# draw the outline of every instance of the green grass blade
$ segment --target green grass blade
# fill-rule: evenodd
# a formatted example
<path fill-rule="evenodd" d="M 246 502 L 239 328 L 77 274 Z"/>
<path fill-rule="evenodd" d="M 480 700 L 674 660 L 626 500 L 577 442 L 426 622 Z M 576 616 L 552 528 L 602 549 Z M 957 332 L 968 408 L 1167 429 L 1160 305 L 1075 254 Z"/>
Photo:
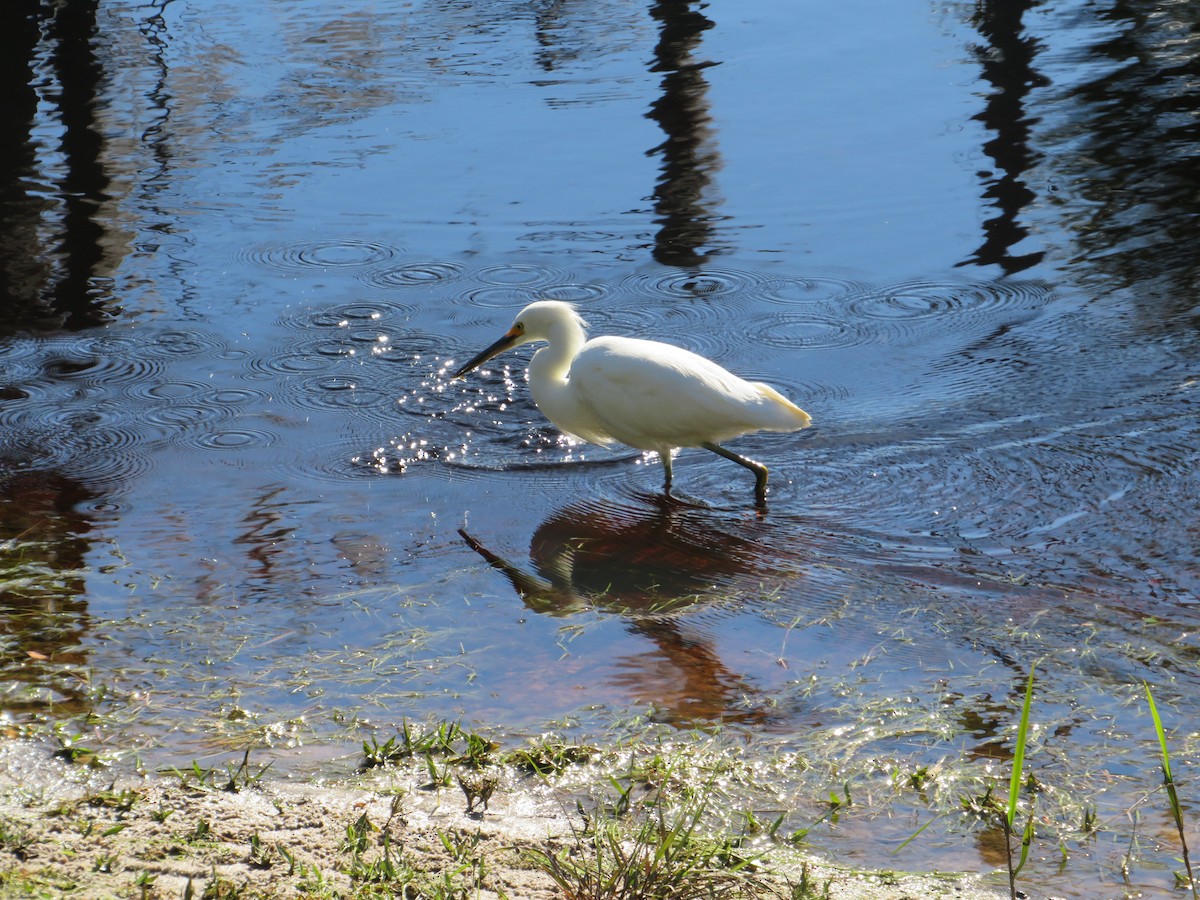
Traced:
<path fill-rule="evenodd" d="M 1161 752 L 1163 780 L 1171 810 L 1177 829 L 1183 854 L 1182 858 L 1187 874 L 1186 878 L 1194 899 L 1200 900 L 1200 892 L 1193 869 L 1187 844 L 1183 812 L 1171 770 L 1169 750 L 1164 728 L 1148 682 L 1143 682 L 1149 707 L 1154 724 Z"/>
<path fill-rule="evenodd" d="M 1034 836 L 1034 826 L 1033 803 L 1031 800 L 1030 812 L 1022 836 L 1021 847 L 1017 865 L 1013 868 L 1012 873 L 1014 879 L 1026 865 Z"/>
<path fill-rule="evenodd" d="M 935 816 L 927 821 L 922 825 L 912 834 L 897 846 L 890 854 L 894 856 L 902 850 L 925 830 L 935 822 L 942 818 L 946 813 L 942 813 Z"/>
<path fill-rule="evenodd" d="M 1144 686 L 1149 708 L 1155 728 L 1161 752 L 1162 766 L 1165 782 L 1173 783 L 1170 765 L 1169 752 L 1164 727 L 1151 691 L 1149 684 L 1144 681 Z"/>
<path fill-rule="evenodd" d="M 1027 683 L 1014 753 L 1006 813 L 1006 820 L 1010 830 L 1015 820 L 1023 773 L 1024 760 L 1028 739 L 1028 734 L 1034 679 L 1034 666 L 1031 665 Z"/>

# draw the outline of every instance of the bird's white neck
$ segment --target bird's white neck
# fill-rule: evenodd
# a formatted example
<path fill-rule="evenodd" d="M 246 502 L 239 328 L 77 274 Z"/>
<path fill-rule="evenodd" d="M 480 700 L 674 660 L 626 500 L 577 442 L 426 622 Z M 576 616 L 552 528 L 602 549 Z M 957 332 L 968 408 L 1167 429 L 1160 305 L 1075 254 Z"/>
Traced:
<path fill-rule="evenodd" d="M 546 337 L 549 343 L 534 354 L 528 368 L 530 390 L 535 403 L 545 416 L 565 431 L 576 433 L 572 426 L 577 415 L 576 402 L 570 398 L 568 375 L 572 361 L 584 344 L 587 337 L 582 329 L 573 322 L 561 322 L 556 324 Z"/>

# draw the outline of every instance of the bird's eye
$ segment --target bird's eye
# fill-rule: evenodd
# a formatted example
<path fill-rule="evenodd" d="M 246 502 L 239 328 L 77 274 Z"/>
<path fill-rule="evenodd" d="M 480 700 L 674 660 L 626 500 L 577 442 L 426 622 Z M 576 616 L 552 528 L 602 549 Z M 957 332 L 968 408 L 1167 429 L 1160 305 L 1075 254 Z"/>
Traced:
<path fill-rule="evenodd" d="M 525 327 L 523 322 L 517 321 L 515 324 L 515 329 L 519 331 L 524 333 Z"/>

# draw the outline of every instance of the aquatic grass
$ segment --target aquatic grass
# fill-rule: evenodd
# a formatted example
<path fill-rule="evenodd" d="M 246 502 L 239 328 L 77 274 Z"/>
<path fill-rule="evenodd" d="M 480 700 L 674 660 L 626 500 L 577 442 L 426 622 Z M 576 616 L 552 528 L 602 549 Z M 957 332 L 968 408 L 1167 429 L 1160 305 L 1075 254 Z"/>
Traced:
<path fill-rule="evenodd" d="M 452 762 L 474 769 L 479 769 L 489 766 L 493 761 L 493 755 L 500 745 L 498 743 L 473 732 L 464 732 L 460 729 L 465 745 L 464 750 L 452 758 Z"/>
<path fill-rule="evenodd" d="M 134 880 L 134 885 L 140 889 L 140 897 L 146 900 L 154 895 L 154 886 L 159 876 L 147 870 L 143 870 L 138 873 Z"/>
<path fill-rule="evenodd" d="M 804 863 L 801 867 L 799 880 L 794 882 L 788 881 L 790 900 L 830 900 L 833 882 L 832 878 L 828 878 L 819 884 L 811 873 L 811 868 L 808 863 Z"/>
<path fill-rule="evenodd" d="M 906 847 L 926 830 L 936 822 L 945 817 L 948 813 L 943 812 L 936 815 L 923 824 L 914 832 L 898 844 L 896 848 L 891 852 L 893 856 L 898 855 Z"/>
<path fill-rule="evenodd" d="M 120 813 L 130 812 L 142 797 L 142 792 L 132 789 L 115 790 L 115 781 L 108 789 L 90 794 L 86 797 L 86 802 L 93 807 L 99 807 L 108 808 Z"/>
<path fill-rule="evenodd" d="M 410 755 L 404 747 L 397 742 L 397 736 L 392 737 L 381 745 L 373 735 L 362 743 L 363 759 L 359 766 L 360 770 L 366 770 L 395 763 L 404 759 Z"/>
<path fill-rule="evenodd" d="M 50 867 L 45 867 L 35 872 L 26 872 L 19 869 L 0 869 L 0 895 L 18 897 L 43 898 L 68 896 L 79 888 L 79 884 L 73 879 Z"/>
<path fill-rule="evenodd" d="M 1083 810 L 1079 831 L 1081 835 L 1086 838 L 1092 838 L 1099 832 L 1099 819 L 1097 811 L 1094 805 L 1086 805 Z"/>
<path fill-rule="evenodd" d="M 968 794 L 960 797 L 960 808 L 985 820 L 994 820 L 1003 836 L 1010 899 L 1015 900 L 1019 895 L 1016 886 L 1017 877 L 1027 864 L 1034 835 L 1034 813 L 1036 798 L 1033 778 L 1025 774 L 1025 761 L 1029 740 L 1031 711 L 1036 665 L 1031 665 L 1026 683 L 1016 738 L 1014 744 L 1007 793 L 1004 797 L 996 797 L 995 783 L 989 783 L 981 795 Z M 1018 830 L 1018 815 L 1020 811 L 1020 796 L 1024 787 L 1030 790 L 1031 795 L 1024 826 Z M 921 826 L 899 845 L 895 853 L 906 846 L 932 824 L 947 815 L 943 811 Z M 1019 840 L 1019 853 L 1014 860 L 1016 850 L 1013 843 Z"/>
<path fill-rule="evenodd" d="M 494 755 L 500 747 L 498 743 L 475 732 L 465 730 L 459 723 L 444 721 L 427 728 L 421 728 L 405 720 L 399 732 L 382 744 L 372 735 L 362 743 L 363 758 L 358 767 L 363 771 L 414 759 L 424 759 L 429 766 L 435 757 L 447 758 L 449 763 L 476 769 L 484 768 L 494 763 Z"/>
<path fill-rule="evenodd" d="M 273 845 L 265 844 L 258 833 L 254 832 L 251 836 L 249 842 L 249 852 L 246 864 L 252 868 L 269 869 L 277 862 L 277 856 L 281 856 L 278 844 Z"/>
<path fill-rule="evenodd" d="M 594 747 L 569 743 L 552 736 L 543 736 L 524 747 L 504 753 L 500 761 L 513 766 L 525 773 L 541 776 L 555 775 L 564 771 L 572 765 L 588 763 L 597 753 Z"/>
<path fill-rule="evenodd" d="M 169 817 L 174 814 L 176 810 L 164 807 L 160 801 L 157 809 L 150 812 L 151 819 L 159 824 L 165 824 Z"/>
<path fill-rule="evenodd" d="M 455 722 L 444 721 L 429 729 L 420 729 L 405 720 L 398 736 L 401 740 L 401 751 L 406 757 L 440 755 L 453 755 L 456 751 L 455 744 L 462 731 L 461 726 Z"/>
<path fill-rule="evenodd" d="M 51 753 L 55 758 L 92 769 L 107 768 L 120 759 L 119 752 L 102 751 L 94 746 L 84 743 L 84 734 L 72 734 L 66 722 L 58 721 L 52 726 L 53 741 L 59 746 Z"/>
<path fill-rule="evenodd" d="M 750 835 L 764 835 L 770 838 L 774 839 L 787 816 L 786 811 L 780 813 L 775 818 L 768 821 L 760 818 L 758 814 L 751 809 L 741 810 L 741 816 L 743 824 L 743 833 Z"/>
<path fill-rule="evenodd" d="M 429 605 L 423 590 L 405 586 L 336 593 L 321 598 L 324 606 L 344 603 L 359 614 L 372 616 L 371 632 L 378 637 L 368 646 L 338 644 L 335 630 L 319 630 L 302 654 L 278 653 L 272 646 L 282 637 L 271 621 L 234 609 L 214 626 L 213 619 L 197 610 L 185 584 L 170 582 L 148 585 L 146 573 L 133 573 L 129 591 L 154 598 L 131 614 L 99 618 L 90 625 L 109 639 L 89 647 L 96 670 L 119 672 L 118 684 L 153 682 L 157 689 L 150 695 L 89 697 L 89 714 L 103 699 L 106 715 L 116 727 L 135 723 L 142 750 L 167 744 L 174 735 L 203 733 L 210 745 L 231 750 L 252 743 L 275 745 L 335 738 L 344 721 L 379 717 L 380 711 L 404 708 L 437 692 L 424 683 L 456 678 L 453 667 L 463 659 L 460 647 L 438 654 L 458 632 L 451 623 L 433 631 L 412 620 L 416 607 Z M 283 698 L 271 708 L 281 721 L 259 721 L 258 709 L 241 709 L 241 697 L 267 694 Z M 128 608 L 121 585 L 107 598 L 111 610 Z M 73 668 L 68 673 L 73 694 L 84 681 Z M 119 647 L 140 649 L 136 655 L 114 653 Z"/>
<path fill-rule="evenodd" d="M 1163 724 L 1149 684 L 1143 681 L 1147 701 L 1155 729 L 1161 753 L 1161 769 L 1171 811 L 1176 827 L 1182 851 L 1182 861 L 1185 867 L 1187 884 L 1194 898 L 1200 898 L 1200 893 L 1192 867 L 1186 837 L 1184 819 L 1175 780 L 1172 773 L 1170 754 Z M 1183 877 L 1177 876 L 1178 880 L 1183 881 Z"/>
<path fill-rule="evenodd" d="M 790 842 L 794 844 L 803 843 L 814 828 L 827 821 L 836 824 L 842 810 L 853 805 L 848 782 L 844 786 L 844 795 L 840 798 L 836 792 L 831 791 L 825 812 L 815 821 L 811 825 L 793 831 L 789 838 Z"/>
<path fill-rule="evenodd" d="M 80 743 L 81 735 L 68 736 L 63 733 L 59 733 L 55 735 L 59 746 L 53 753 L 54 756 L 72 763 L 81 763 L 91 767 L 100 767 L 109 764 L 104 755 L 99 751 Z"/>
<path fill-rule="evenodd" d="M 498 742 L 463 728 L 459 723 L 446 721 L 423 729 L 405 720 L 399 733 L 382 743 L 372 736 L 362 743 L 363 757 L 358 767 L 360 771 L 411 761 L 424 768 L 429 780 L 422 787 L 432 790 L 439 790 L 457 782 L 466 797 L 466 813 L 478 816 L 487 811 L 491 797 L 501 780 L 502 767 L 510 767 L 527 773 L 560 771 L 572 762 L 590 758 L 593 750 L 557 740 L 542 741 L 506 754 L 498 754 L 501 746 Z"/>
<path fill-rule="evenodd" d="M 472 834 L 449 833 L 439 829 L 436 833 L 439 842 L 454 863 L 453 868 L 442 870 L 440 879 L 434 882 L 429 889 L 432 895 L 466 900 L 468 894 L 463 888 L 462 881 L 464 877 L 469 880 L 469 886 L 474 887 L 476 896 L 488 872 L 488 866 L 480 847 L 484 836 L 478 831 Z"/>
<path fill-rule="evenodd" d="M 258 785 L 274 763 L 268 762 L 254 770 L 249 761 L 251 748 L 246 748 L 240 763 L 236 765 L 227 765 L 224 770 L 224 778 L 220 778 L 221 772 L 217 767 L 205 769 L 194 759 L 189 770 L 181 770 L 176 767 L 168 767 L 161 771 L 179 779 L 181 785 L 202 792 L 217 790 L 233 793 Z"/>

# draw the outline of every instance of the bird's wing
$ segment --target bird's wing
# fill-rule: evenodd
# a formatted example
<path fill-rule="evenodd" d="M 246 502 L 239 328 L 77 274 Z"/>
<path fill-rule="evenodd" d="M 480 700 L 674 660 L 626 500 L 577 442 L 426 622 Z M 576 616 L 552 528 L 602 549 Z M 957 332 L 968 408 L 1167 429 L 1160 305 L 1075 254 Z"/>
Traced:
<path fill-rule="evenodd" d="M 625 338 L 606 337 L 590 341 L 573 360 L 570 378 L 577 395 L 614 438 L 636 448 L 663 451 L 673 447 L 696 446 L 705 441 L 722 441 L 756 429 L 793 430 L 804 425 L 787 410 L 797 408 L 765 385 L 744 381 L 712 362 L 689 351 L 661 343 Z"/>

